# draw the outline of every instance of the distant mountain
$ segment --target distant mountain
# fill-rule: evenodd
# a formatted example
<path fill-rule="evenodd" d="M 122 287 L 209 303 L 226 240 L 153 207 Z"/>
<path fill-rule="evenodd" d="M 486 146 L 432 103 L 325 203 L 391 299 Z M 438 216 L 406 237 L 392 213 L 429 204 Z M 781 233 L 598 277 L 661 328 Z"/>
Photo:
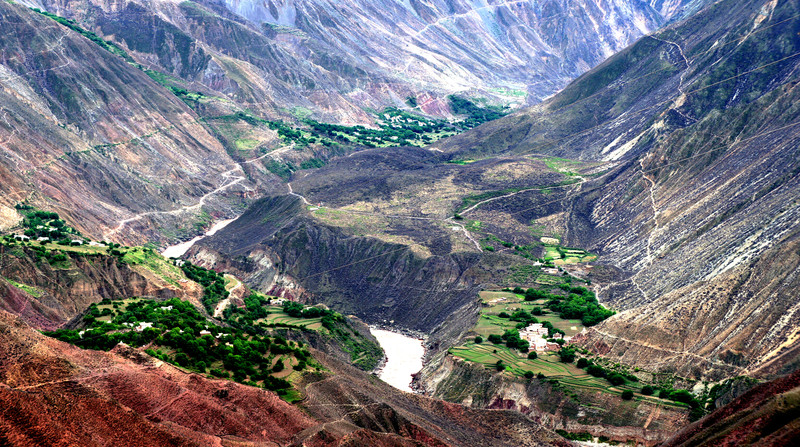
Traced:
<path fill-rule="evenodd" d="M 57 212 L 80 230 L 97 238 L 116 236 L 115 228 L 124 229 L 122 236 L 144 242 L 139 229 L 130 233 L 131 226 L 119 227 L 124 219 L 135 218 L 140 213 L 151 213 L 139 217 L 183 218 L 185 223 L 196 222 L 200 211 L 199 206 L 181 215 L 181 208 L 197 205 L 204 195 L 221 185 L 234 181 L 237 174 L 244 179 L 223 145 L 201 121 L 200 117 L 178 97 L 121 57 L 104 48 L 120 51 L 89 32 L 85 35 L 16 3 L 2 2 L 3 30 L 0 47 L 6 56 L 0 65 L 0 134 L 2 153 L 0 160 L 0 201 L 3 229 L 12 225 L 21 218 L 12 208 L 25 201 Z M 231 208 L 231 203 L 214 205 L 216 196 L 206 200 L 214 213 Z M 225 191 L 235 197 L 244 190 L 239 182 Z M 161 222 L 175 232 L 175 226 Z M 221 176 L 232 168 L 229 177 Z"/>
<path fill-rule="evenodd" d="M 521 105 L 536 102 L 558 91 L 569 81 L 664 23 L 677 8 L 663 8 L 663 15 L 643 1 L 504 1 L 472 2 L 460 0 L 428 2 L 391 0 L 342 2 L 319 0 L 253 2 L 249 1 L 204 1 L 175 3 L 132 1 L 120 4 L 95 0 L 83 4 L 46 0 L 28 0 L 24 3 L 75 20 L 81 25 L 123 46 L 139 61 L 184 80 L 224 94 L 254 110 L 273 115 L 283 109 L 304 108 L 322 121 L 350 123 L 371 121 L 362 111 L 368 108 L 379 110 L 389 105 L 404 105 L 408 97 L 415 97 L 425 112 L 441 116 L 450 114 L 444 96 L 459 92 L 508 104 Z"/>
<path fill-rule="evenodd" d="M 19 218 L 12 206 L 24 200 L 58 212 L 81 230 L 96 237 L 136 242 L 187 239 L 216 218 L 229 217 L 253 197 L 285 190 L 280 180 L 298 169 L 317 167 L 345 150 L 310 132 L 290 128 L 308 117 L 327 123 L 373 124 L 387 105 L 444 118 L 454 116 L 446 95 L 456 93 L 481 98 L 482 104 L 526 104 L 554 93 L 568 81 L 661 24 L 666 18 L 643 2 L 578 3 L 498 2 L 494 3 L 344 2 L 231 3 L 205 2 L 75 2 L 26 0 L 2 5 L 6 20 L 0 50 L 16 56 L 3 59 L 0 75 L 2 102 L 0 132 L 6 156 L 0 160 L 3 196 L 0 200 L 0 229 L 12 226 Z M 282 149 L 265 158 L 267 152 Z"/>
<path fill-rule="evenodd" d="M 570 80 L 626 46 L 640 36 L 651 32 L 674 13 L 673 8 L 664 8 L 663 14 L 654 11 L 646 2 L 636 1 L 497 1 L 475 2 L 463 0 L 426 2 L 389 0 L 340 2 L 327 0 L 283 0 L 266 2 L 230 0 L 224 2 L 228 9 L 256 24 L 284 33 L 300 33 L 310 42 L 318 42 L 332 49 L 332 55 L 346 54 L 355 59 L 357 65 L 372 75 L 377 72 L 395 84 L 410 84 L 412 90 L 423 89 L 439 92 L 467 92 L 517 98 L 514 102 L 535 102 L 554 93 Z"/>

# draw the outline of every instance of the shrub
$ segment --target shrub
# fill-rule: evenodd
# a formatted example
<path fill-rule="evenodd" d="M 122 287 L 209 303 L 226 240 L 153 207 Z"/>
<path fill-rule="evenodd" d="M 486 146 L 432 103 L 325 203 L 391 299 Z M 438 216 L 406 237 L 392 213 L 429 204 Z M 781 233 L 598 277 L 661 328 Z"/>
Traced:
<path fill-rule="evenodd" d="M 526 371 L 524 374 L 524 376 L 525 378 L 530 380 L 531 379 L 534 377 L 534 373 L 531 371 Z"/>
<path fill-rule="evenodd" d="M 498 360 L 495 365 L 496 370 L 499 371 L 504 371 L 506 368 L 502 360 Z"/>
<path fill-rule="evenodd" d="M 475 337 L 474 342 L 477 344 L 479 344 L 483 342 L 483 338 L 479 335 Z"/>
<path fill-rule="evenodd" d="M 607 380 L 613 385 L 618 386 L 618 385 L 622 385 L 626 382 L 625 378 L 621 375 L 617 373 L 612 373 L 607 376 Z"/>
<path fill-rule="evenodd" d="M 562 347 L 558 352 L 559 357 L 561 362 L 568 363 L 572 363 L 575 358 L 575 349 L 564 347 Z"/>
<path fill-rule="evenodd" d="M 589 365 L 586 370 L 589 374 L 595 377 L 604 377 L 605 375 L 605 370 L 601 367 L 597 365 Z"/>
<path fill-rule="evenodd" d="M 175 362 L 179 365 L 185 367 L 189 365 L 190 361 L 189 357 L 184 353 L 180 352 L 175 355 Z"/>
<path fill-rule="evenodd" d="M 648 396 L 653 394 L 654 393 L 654 389 L 650 386 L 648 385 L 644 385 L 641 390 L 641 394 L 646 395 Z"/>
<path fill-rule="evenodd" d="M 624 400 L 630 400 L 633 398 L 634 394 L 631 390 L 626 390 L 622 392 L 621 398 Z"/>
<path fill-rule="evenodd" d="M 685 390 L 675 390 L 670 393 L 668 398 L 672 400 L 684 403 L 688 403 L 694 400 L 694 396 L 689 391 Z"/>

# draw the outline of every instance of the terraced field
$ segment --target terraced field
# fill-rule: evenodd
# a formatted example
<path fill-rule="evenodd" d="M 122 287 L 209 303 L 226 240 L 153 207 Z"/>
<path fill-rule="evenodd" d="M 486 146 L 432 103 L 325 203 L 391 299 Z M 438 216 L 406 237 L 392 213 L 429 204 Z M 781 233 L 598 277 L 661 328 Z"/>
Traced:
<path fill-rule="evenodd" d="M 267 306 L 268 316 L 256 321 L 257 323 L 261 323 L 300 327 L 312 330 L 320 330 L 322 327 L 321 317 L 315 318 L 298 318 L 292 317 L 285 313 L 282 307 L 278 306 Z"/>
<path fill-rule="evenodd" d="M 639 392 L 641 387 L 638 383 L 626 383 L 625 385 L 613 386 L 605 379 L 591 376 L 573 364 L 564 363 L 559 361 L 559 357 L 553 353 L 542 354 L 536 359 L 528 359 L 517 351 L 512 350 L 504 345 L 497 345 L 487 342 L 479 344 L 469 342 L 462 346 L 449 349 L 450 354 L 468 361 L 481 364 L 490 369 L 495 369 L 497 362 L 502 361 L 506 368 L 503 374 L 521 377 L 528 371 L 546 376 L 569 388 L 590 392 L 599 392 L 617 395 L 621 395 L 623 391 L 628 390 L 634 392 L 634 399 L 648 401 L 675 407 L 686 407 L 686 405 L 676 402 L 643 395 Z"/>
<path fill-rule="evenodd" d="M 642 384 L 629 381 L 622 385 L 613 386 L 606 378 L 592 376 L 574 364 L 561 362 L 557 352 L 539 352 L 537 359 L 528 359 L 526 353 L 507 347 L 505 343 L 495 344 L 488 341 L 489 335 L 500 335 L 508 330 L 515 329 L 518 322 L 506 317 L 500 317 L 501 312 L 510 315 L 519 310 L 524 310 L 531 313 L 537 306 L 543 313 L 534 317 L 540 322 L 549 322 L 556 328 L 564 331 L 566 336 L 573 336 L 584 330 L 585 326 L 577 319 L 565 319 L 545 308 L 547 299 L 525 301 L 524 295 L 507 291 L 483 291 L 479 294 L 483 306 L 479 319 L 472 331 L 473 335 L 480 335 L 485 340 L 480 343 L 475 343 L 473 338 L 462 345 L 449 349 L 450 354 L 468 361 L 480 364 L 491 370 L 497 369 L 497 362 L 501 361 L 505 368 L 502 373 L 523 378 L 526 373 L 556 381 L 559 385 L 575 391 L 588 392 L 599 392 L 616 395 L 621 395 L 623 391 L 629 390 L 633 392 L 635 398 L 683 408 L 682 404 L 639 394 Z"/>
<path fill-rule="evenodd" d="M 510 292 L 496 291 L 481 291 L 479 295 L 483 304 L 481 315 L 473 331 L 485 338 L 492 334 L 502 334 L 505 330 L 514 328 L 518 322 L 497 316 L 502 312 L 510 314 L 521 309 L 530 312 L 536 307 L 541 307 L 543 315 L 535 317 L 541 321 L 550 321 L 556 328 L 564 331 L 567 336 L 574 336 L 585 328 L 579 319 L 570 320 L 564 319 L 544 308 L 545 300 L 525 301 L 522 295 Z"/>
<path fill-rule="evenodd" d="M 581 249 L 560 247 L 559 245 L 545 244 L 545 252 L 544 261 L 552 261 L 554 265 L 575 264 L 585 262 L 590 262 L 596 260 L 597 256 Z"/>

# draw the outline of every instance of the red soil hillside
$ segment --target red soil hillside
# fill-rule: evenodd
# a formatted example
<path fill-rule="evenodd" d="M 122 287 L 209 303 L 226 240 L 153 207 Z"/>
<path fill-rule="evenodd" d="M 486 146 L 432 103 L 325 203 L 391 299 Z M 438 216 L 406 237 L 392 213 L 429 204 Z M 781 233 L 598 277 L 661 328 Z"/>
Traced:
<path fill-rule="evenodd" d="M 169 365 L 120 347 L 109 353 L 83 350 L 41 335 L 5 312 L 0 312 L 0 444 L 21 445 L 225 445 L 232 441 L 244 441 L 244 445 L 261 445 L 288 444 L 296 433 L 317 423 L 270 392 L 225 381 L 209 380 L 197 375 L 185 373 Z"/>
<path fill-rule="evenodd" d="M 783 446 L 800 445 L 800 370 L 791 375 L 757 386 L 732 402 L 686 428 L 666 443 L 663 447 L 696 446 L 712 446 L 716 447 L 731 446 Z"/>
<path fill-rule="evenodd" d="M 508 446 L 571 445 L 517 412 L 472 409 L 390 389 L 373 376 L 357 370 L 318 351 L 312 352 L 331 373 L 311 374 L 299 385 L 306 398 L 297 406 L 286 403 L 271 392 L 222 380 L 211 380 L 199 375 L 186 372 L 120 344 L 110 352 L 84 350 L 42 335 L 11 314 L 0 310 L 0 445 L 27 446 L 163 446 L 263 446 L 286 445 L 323 446 Z"/>

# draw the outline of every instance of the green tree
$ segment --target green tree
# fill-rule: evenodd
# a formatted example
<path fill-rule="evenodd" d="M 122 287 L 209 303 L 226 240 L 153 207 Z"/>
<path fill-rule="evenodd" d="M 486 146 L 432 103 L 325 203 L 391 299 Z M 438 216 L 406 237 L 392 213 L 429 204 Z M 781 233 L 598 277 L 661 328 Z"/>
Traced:
<path fill-rule="evenodd" d="M 624 377 L 620 374 L 615 372 L 608 375 L 607 374 L 607 379 L 612 385 L 617 386 L 622 385 L 626 382 Z"/>
<path fill-rule="evenodd" d="M 568 363 L 572 363 L 575 358 L 575 349 L 567 347 L 562 347 L 558 352 L 559 357 L 561 362 Z"/>

